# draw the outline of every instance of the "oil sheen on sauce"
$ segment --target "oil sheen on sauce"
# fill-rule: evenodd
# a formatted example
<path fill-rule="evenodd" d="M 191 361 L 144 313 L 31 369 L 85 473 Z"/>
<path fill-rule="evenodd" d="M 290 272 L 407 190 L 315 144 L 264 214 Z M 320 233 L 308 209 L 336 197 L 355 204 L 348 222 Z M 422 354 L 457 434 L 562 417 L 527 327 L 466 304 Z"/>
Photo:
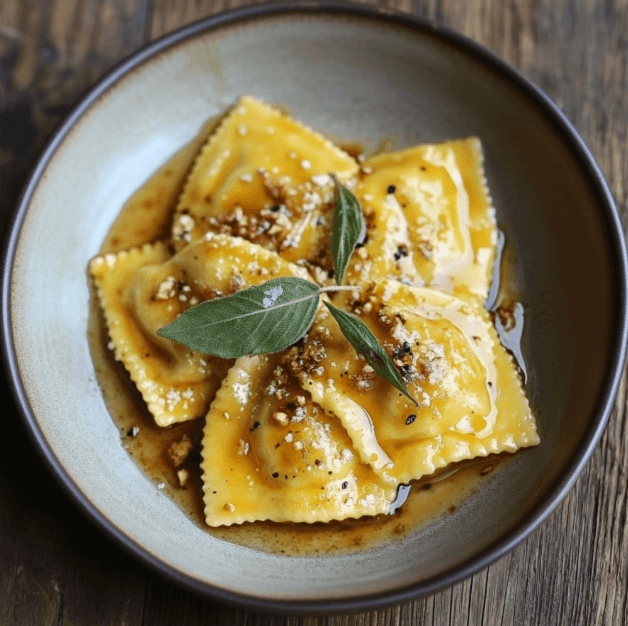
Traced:
<path fill-rule="evenodd" d="M 497 466 L 508 461 L 511 455 L 504 454 L 475 459 L 444 468 L 435 474 L 413 482 L 403 503 L 394 514 L 328 523 L 298 524 L 259 522 L 215 528 L 208 527 L 204 521 L 200 464 L 200 450 L 204 420 L 199 419 L 165 428 L 157 427 L 124 369 L 113 357 L 103 317 L 95 297 L 92 296 L 88 334 L 95 370 L 107 408 L 120 433 L 121 444 L 153 484 L 175 502 L 191 521 L 212 535 L 230 542 L 269 552 L 293 555 L 311 555 L 349 553 L 384 545 L 416 531 L 437 519 L 450 514 L 487 481 Z M 170 227 L 170 217 L 185 178 L 200 147 L 215 128 L 220 119 L 214 119 L 206 124 L 196 139 L 179 152 L 133 195 L 123 208 L 102 246 L 101 253 L 117 252 L 163 237 Z M 168 448 L 185 434 L 193 441 L 194 449 L 182 467 L 188 470 L 191 479 L 182 488 L 168 454 Z"/>

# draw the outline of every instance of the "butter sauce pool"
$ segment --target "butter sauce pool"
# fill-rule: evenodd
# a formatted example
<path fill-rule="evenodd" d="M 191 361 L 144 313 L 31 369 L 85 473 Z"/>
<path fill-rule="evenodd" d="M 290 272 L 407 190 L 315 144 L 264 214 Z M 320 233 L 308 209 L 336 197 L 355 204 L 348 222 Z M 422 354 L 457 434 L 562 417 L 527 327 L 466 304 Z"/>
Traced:
<path fill-rule="evenodd" d="M 122 366 L 113 359 L 105 324 L 96 298 L 92 296 L 89 324 L 89 343 L 97 377 L 109 412 L 120 432 L 122 445 L 153 484 L 176 503 L 191 521 L 212 535 L 231 542 L 263 551 L 292 555 L 313 555 L 354 552 L 382 545 L 419 530 L 440 517 L 450 514 L 485 483 L 497 466 L 512 458 L 508 453 L 475 459 L 444 468 L 435 474 L 413 482 L 405 501 L 394 514 L 326 523 L 307 524 L 259 522 L 210 529 L 204 522 L 200 460 L 200 448 L 204 418 L 164 428 L 156 426 L 141 397 Z M 220 122 L 218 118 L 208 122 L 196 138 L 179 152 L 133 195 L 123 208 L 104 242 L 100 253 L 115 252 L 137 246 L 164 236 L 169 232 L 171 213 L 188 172 L 199 149 Z M 193 450 L 182 467 L 189 472 L 189 478 L 184 487 L 180 486 L 177 473 L 168 454 L 169 447 L 186 435 L 193 441 Z"/>

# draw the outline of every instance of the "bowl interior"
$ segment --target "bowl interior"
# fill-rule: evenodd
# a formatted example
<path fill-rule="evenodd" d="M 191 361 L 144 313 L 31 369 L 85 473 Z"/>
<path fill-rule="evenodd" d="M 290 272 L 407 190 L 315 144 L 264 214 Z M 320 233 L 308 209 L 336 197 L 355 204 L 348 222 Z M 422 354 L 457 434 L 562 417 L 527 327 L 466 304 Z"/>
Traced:
<path fill-rule="evenodd" d="M 252 603 L 335 601 L 381 596 L 419 585 L 429 591 L 430 580 L 461 569 L 530 518 L 563 479 L 591 435 L 612 361 L 617 321 L 616 253 L 609 244 L 611 225 L 600 206 L 604 201 L 574 143 L 539 102 L 494 66 L 448 37 L 371 17 L 320 12 L 316 14 L 272 15 L 198 31 L 146 59 L 106 88 L 63 135 L 37 183 L 16 244 L 10 286 L 10 311 L 16 361 L 34 427 L 41 433 L 47 452 L 88 509 L 138 554 L 196 588 L 211 588 L 218 597 L 246 596 Z M 126 199 L 164 162 L 197 134 L 205 120 L 221 112 L 245 92 L 286 106 L 295 116 L 334 139 L 362 142 L 368 149 L 391 137 L 395 146 L 476 135 L 483 141 L 489 187 L 514 261 L 514 274 L 526 310 L 523 352 L 529 373 L 528 394 L 539 421 L 542 443 L 500 471 L 490 483 L 455 512 L 414 535 L 383 548 L 347 556 L 285 558 L 222 542 L 202 531 L 148 481 L 123 448 L 98 387 L 86 340 L 89 294 L 85 270 Z"/>

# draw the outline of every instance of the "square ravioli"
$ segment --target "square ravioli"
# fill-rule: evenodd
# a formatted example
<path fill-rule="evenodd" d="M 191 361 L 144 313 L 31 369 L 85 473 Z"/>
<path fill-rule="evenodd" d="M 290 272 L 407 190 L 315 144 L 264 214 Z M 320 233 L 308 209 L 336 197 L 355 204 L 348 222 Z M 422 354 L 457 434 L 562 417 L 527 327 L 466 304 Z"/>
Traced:
<path fill-rule="evenodd" d="M 137 386 L 157 424 L 164 426 L 205 415 L 218 387 L 232 361 L 202 354 L 157 334 L 158 330 L 170 323 L 179 315 L 196 304 L 283 276 L 309 277 L 306 271 L 287 262 L 275 254 L 243 239 L 209 233 L 173 257 L 169 254 L 167 245 L 162 242 L 123 252 L 96 257 L 90 264 L 90 273 L 95 283 L 117 359 L 121 361 Z"/>
<path fill-rule="evenodd" d="M 313 402 L 308 392 L 301 389 L 286 367 L 285 354 L 276 354 L 241 357 L 230 370 L 210 408 L 204 431 L 202 457 L 203 485 L 206 521 L 211 527 L 260 520 L 303 522 L 324 522 L 387 513 L 396 496 L 396 483 L 375 473 L 369 464 L 362 462 L 355 452 L 353 443 L 340 421 Z"/>
<path fill-rule="evenodd" d="M 500 343 L 487 312 L 473 300 L 466 300 L 431 289 L 410 287 L 392 280 L 370 284 L 352 300 L 351 306 L 387 351 L 400 371 L 410 393 L 419 402 L 418 407 L 384 379 L 377 376 L 364 358 L 356 354 L 331 316 L 321 314 L 302 347 L 291 347 L 293 371 L 297 372 L 301 385 L 324 410 L 337 416 L 346 428 L 362 458 L 385 478 L 405 483 L 431 473 L 447 464 L 492 453 L 509 452 L 540 443 L 515 364 Z M 307 355 L 314 351 L 320 356 L 313 362 Z"/>
<path fill-rule="evenodd" d="M 272 107 L 246 95 L 230 111 L 199 154 L 180 196 L 173 220 L 173 243 L 178 250 L 209 230 L 246 237 L 267 248 L 276 250 L 289 260 L 313 260 L 327 241 L 333 201 L 333 184 L 328 174 L 334 171 L 343 182 L 357 172 L 357 162 L 326 138 Z"/>
<path fill-rule="evenodd" d="M 367 241 L 354 257 L 347 272 L 347 282 L 364 282 L 370 279 L 393 278 L 418 286 L 433 286 L 454 293 L 469 292 L 483 298 L 488 295 L 496 244 L 496 228 L 494 211 L 484 176 L 481 144 L 476 137 L 463 140 L 417 146 L 397 152 L 376 155 L 366 160 L 362 165 L 355 193 L 362 207 L 367 224 Z"/>

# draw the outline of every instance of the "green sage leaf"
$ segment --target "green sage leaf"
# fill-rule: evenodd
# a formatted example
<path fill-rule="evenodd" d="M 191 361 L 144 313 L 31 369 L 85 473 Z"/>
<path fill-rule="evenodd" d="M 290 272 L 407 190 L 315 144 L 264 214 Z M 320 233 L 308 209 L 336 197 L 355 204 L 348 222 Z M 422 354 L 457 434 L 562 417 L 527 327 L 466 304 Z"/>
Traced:
<path fill-rule="evenodd" d="M 394 386 L 418 406 L 418 403 L 409 393 L 396 367 L 382 346 L 364 323 L 355 316 L 339 309 L 325 301 L 327 307 L 336 320 L 343 334 L 356 351 L 363 356 L 376 373 Z"/>
<path fill-rule="evenodd" d="M 188 310 L 170 324 L 158 330 L 158 334 L 183 344 L 195 350 L 225 358 L 235 358 L 246 355 L 280 351 L 302 338 L 312 323 L 319 302 L 319 288 L 309 281 L 294 277 L 282 277 L 230 295 L 205 302 Z"/>
<path fill-rule="evenodd" d="M 353 194 L 340 184 L 336 176 L 332 174 L 336 190 L 336 201 L 332 224 L 331 247 L 335 276 L 337 284 L 341 284 L 348 263 L 357 243 L 365 236 L 366 226 L 359 203 Z"/>

